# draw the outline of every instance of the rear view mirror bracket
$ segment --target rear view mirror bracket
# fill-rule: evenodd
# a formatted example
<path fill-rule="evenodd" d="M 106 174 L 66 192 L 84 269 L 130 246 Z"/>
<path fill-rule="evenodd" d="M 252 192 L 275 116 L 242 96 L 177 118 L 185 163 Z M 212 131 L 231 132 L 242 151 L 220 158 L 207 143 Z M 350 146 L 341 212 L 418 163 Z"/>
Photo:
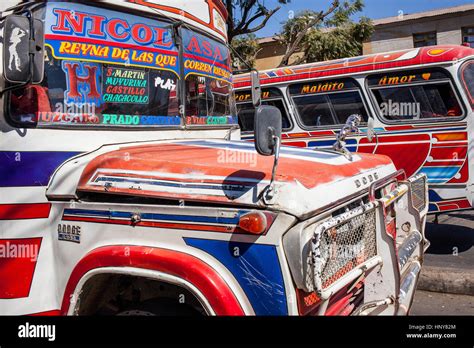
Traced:
<path fill-rule="evenodd" d="M 276 189 L 274 183 L 276 174 L 276 170 L 278 166 L 278 162 L 279 158 L 281 142 L 280 137 L 276 136 L 272 128 L 272 138 L 274 142 L 274 163 L 273 163 L 271 179 L 269 185 L 265 189 L 263 193 L 263 199 L 265 203 L 269 205 L 274 203 L 274 198 L 276 193 Z"/>
<path fill-rule="evenodd" d="M 272 204 L 276 193 L 275 181 L 276 171 L 278 164 L 281 143 L 282 121 L 281 111 L 276 107 L 268 105 L 261 105 L 256 109 L 254 122 L 255 136 L 255 148 L 260 155 L 267 156 L 274 156 L 274 161 L 269 185 L 264 190 L 262 193 L 262 198 L 266 204 Z"/>

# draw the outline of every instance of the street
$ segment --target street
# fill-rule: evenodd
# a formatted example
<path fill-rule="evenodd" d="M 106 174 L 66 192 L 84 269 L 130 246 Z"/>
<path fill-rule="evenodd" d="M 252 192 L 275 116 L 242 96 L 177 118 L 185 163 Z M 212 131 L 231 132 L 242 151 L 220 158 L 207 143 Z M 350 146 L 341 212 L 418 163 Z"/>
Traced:
<path fill-rule="evenodd" d="M 434 224 L 434 215 L 428 218 L 426 230 L 426 236 L 431 244 L 425 255 L 422 275 L 410 315 L 474 315 L 474 297 L 472 292 L 474 275 L 474 210 L 439 215 L 438 224 Z"/>
<path fill-rule="evenodd" d="M 474 210 L 466 210 L 445 214 L 439 215 L 438 224 L 434 224 L 434 215 L 429 215 L 426 227 L 426 236 L 431 244 L 425 256 L 425 265 L 440 267 L 460 268 L 472 271 L 474 271 Z"/>
<path fill-rule="evenodd" d="M 414 301 L 413 306 L 409 315 L 474 315 L 474 296 L 463 295 L 433 292 L 417 290 Z"/>

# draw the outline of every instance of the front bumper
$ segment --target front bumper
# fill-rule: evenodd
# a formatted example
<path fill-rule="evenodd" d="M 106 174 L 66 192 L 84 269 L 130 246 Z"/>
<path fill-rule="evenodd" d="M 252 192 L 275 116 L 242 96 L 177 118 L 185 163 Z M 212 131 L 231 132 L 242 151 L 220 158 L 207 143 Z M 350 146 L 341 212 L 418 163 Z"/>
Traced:
<path fill-rule="evenodd" d="M 394 315 L 407 314 L 411 306 L 425 251 L 429 244 L 424 235 L 425 221 L 428 208 L 427 200 L 428 192 L 426 176 L 422 174 L 408 179 L 397 179 L 404 172 L 397 172 L 392 176 L 374 183 L 371 187 L 364 201 L 357 205 L 347 206 L 346 211 L 341 213 L 339 209 L 330 215 L 309 224 L 303 223 L 289 231 L 284 237 L 284 247 L 296 287 L 302 291 L 315 293 L 320 301 L 317 314 L 325 315 L 332 298 L 344 289 L 352 288 L 357 284 L 363 283 L 363 298 L 352 313 L 361 315 L 376 314 Z"/>

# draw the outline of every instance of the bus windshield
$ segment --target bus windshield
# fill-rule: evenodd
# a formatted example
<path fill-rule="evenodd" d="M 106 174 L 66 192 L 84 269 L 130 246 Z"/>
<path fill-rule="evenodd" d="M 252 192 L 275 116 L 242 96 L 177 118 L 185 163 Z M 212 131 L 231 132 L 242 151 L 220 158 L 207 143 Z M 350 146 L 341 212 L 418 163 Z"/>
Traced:
<path fill-rule="evenodd" d="M 203 35 L 196 33 L 186 28 L 182 30 L 184 50 L 183 59 L 186 92 L 186 125 L 219 125 L 238 124 L 231 80 L 230 55 L 228 48 L 224 44 L 211 40 Z"/>
<path fill-rule="evenodd" d="M 235 122 L 235 110 L 230 79 L 229 56 L 226 46 L 206 36 L 182 27 L 184 70 L 182 67 L 179 48 L 174 41 L 172 23 L 165 19 L 158 20 L 80 4 L 50 2 L 38 14 L 45 23 L 45 78 L 40 84 L 28 86 L 10 93 L 9 106 L 9 117 L 13 124 L 21 126 L 33 125 L 40 128 L 69 127 L 103 127 L 107 128 L 124 127 L 152 128 L 157 127 L 178 127 L 184 124 L 215 125 L 227 125 Z M 184 89 L 180 88 L 180 81 L 186 81 Z"/>

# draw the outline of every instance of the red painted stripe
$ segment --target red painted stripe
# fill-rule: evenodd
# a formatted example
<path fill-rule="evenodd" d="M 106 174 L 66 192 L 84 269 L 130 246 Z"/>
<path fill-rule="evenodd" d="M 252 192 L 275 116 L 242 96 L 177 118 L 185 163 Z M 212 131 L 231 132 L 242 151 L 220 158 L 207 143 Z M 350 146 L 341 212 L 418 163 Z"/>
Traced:
<path fill-rule="evenodd" d="M 228 71 L 230 70 L 230 67 L 229 66 L 218 62 L 212 59 L 210 59 L 196 55 L 190 54 L 183 54 L 184 58 L 200 61 L 208 63 L 208 64 L 218 66 Z"/>
<path fill-rule="evenodd" d="M 459 147 L 433 147 L 430 152 L 430 156 L 431 156 L 436 160 L 465 159 L 467 156 L 467 147 L 461 147 L 457 146 Z"/>
<path fill-rule="evenodd" d="M 76 265 L 70 277 L 65 290 L 62 303 L 61 312 L 65 316 L 68 311 L 73 292 L 81 278 L 88 272 L 96 268 L 113 267 L 130 267 L 154 270 L 175 276 L 183 279 L 194 285 L 206 298 L 217 315 L 241 315 L 245 314 L 236 297 L 226 282 L 211 266 L 194 256 L 185 253 L 159 248 L 136 246 L 117 245 L 101 247 L 91 251 Z"/>
<path fill-rule="evenodd" d="M 448 210 L 467 209 L 471 208 L 471 205 L 468 199 L 461 199 L 459 200 L 454 200 L 437 202 L 438 206 L 439 206 L 440 210 L 444 211 Z"/>
<path fill-rule="evenodd" d="M 50 213 L 51 207 L 51 203 L 36 203 L 32 204 L 0 204 L 0 220 L 10 220 L 31 219 L 35 219 L 48 218 Z"/>
<path fill-rule="evenodd" d="M 333 136 L 336 134 L 332 131 L 313 131 L 308 133 L 312 136 Z"/>
<path fill-rule="evenodd" d="M 456 210 L 460 209 L 460 207 L 456 204 L 442 204 L 438 203 L 439 207 L 441 211 Z"/>
<path fill-rule="evenodd" d="M 387 126 L 384 128 L 388 131 L 401 130 L 409 130 L 413 129 L 413 126 L 411 125 L 405 125 L 403 126 Z"/>
<path fill-rule="evenodd" d="M 303 148 L 307 147 L 307 143 L 303 141 L 298 142 L 290 141 L 288 142 L 283 142 L 284 145 L 289 146 L 299 147 Z"/>
<path fill-rule="evenodd" d="M 457 178 L 454 177 L 447 182 L 449 183 L 465 183 L 467 182 L 469 177 L 469 173 L 468 168 L 469 168 L 468 163 L 468 161 L 466 160 L 463 165 L 461 169 L 458 173 L 460 176 L 461 177 Z"/>
<path fill-rule="evenodd" d="M 454 160 L 445 160 L 447 161 L 435 162 L 428 162 L 424 163 L 423 167 L 447 167 L 445 166 L 454 167 L 461 167 L 462 164 L 463 166 L 463 160 L 458 161 Z"/>
<path fill-rule="evenodd" d="M 42 238 L 25 238 L 23 239 L 0 239 L 0 299 L 7 299 L 24 298 L 29 296 L 30 290 L 41 245 Z"/>
<path fill-rule="evenodd" d="M 330 308 L 328 305 L 328 308 L 325 314 L 327 316 L 334 316 L 338 315 L 345 309 L 350 305 L 350 298 L 354 296 L 352 292 L 351 292 L 334 302 Z"/>
<path fill-rule="evenodd" d="M 59 316 L 61 314 L 61 310 L 59 309 L 55 309 L 57 310 L 53 310 L 41 312 L 30 314 L 28 315 L 31 316 Z"/>
<path fill-rule="evenodd" d="M 378 139 L 378 143 L 380 144 L 394 142 L 405 142 L 409 141 L 413 142 L 414 141 L 429 141 L 431 140 L 429 135 L 427 134 L 408 134 L 406 135 L 389 135 L 379 136 Z"/>

